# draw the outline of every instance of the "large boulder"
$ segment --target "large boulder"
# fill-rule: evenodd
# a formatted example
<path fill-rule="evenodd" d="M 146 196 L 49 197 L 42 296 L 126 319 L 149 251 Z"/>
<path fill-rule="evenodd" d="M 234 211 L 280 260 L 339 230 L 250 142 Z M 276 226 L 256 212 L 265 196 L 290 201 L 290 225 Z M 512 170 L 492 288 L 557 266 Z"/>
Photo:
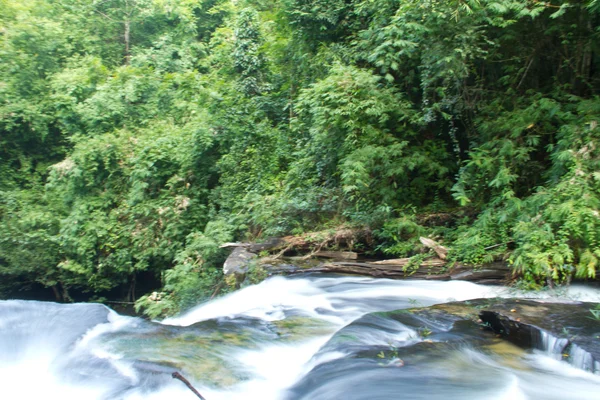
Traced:
<path fill-rule="evenodd" d="M 247 272 L 249 264 L 253 259 L 257 258 L 257 255 L 249 251 L 244 247 L 235 247 L 231 254 L 226 260 L 223 266 L 223 274 L 228 275 L 234 274 L 239 276 L 243 275 Z"/>

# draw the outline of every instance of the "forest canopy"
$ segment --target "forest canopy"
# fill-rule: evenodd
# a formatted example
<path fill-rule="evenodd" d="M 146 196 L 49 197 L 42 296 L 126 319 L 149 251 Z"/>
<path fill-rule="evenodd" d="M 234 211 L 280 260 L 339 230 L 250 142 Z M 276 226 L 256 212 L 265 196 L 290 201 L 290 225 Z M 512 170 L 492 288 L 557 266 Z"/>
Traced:
<path fill-rule="evenodd" d="M 116 298 L 132 300 L 158 287 L 165 298 L 160 313 L 176 312 L 218 291 L 224 254 L 218 245 L 231 240 L 253 240 L 342 226 L 371 230 L 376 244 L 368 251 L 410 258 L 419 250 L 418 236 L 427 235 L 451 247 L 450 259 L 474 266 L 501 259 L 509 263 L 527 286 L 568 282 L 572 277 L 595 278 L 600 258 L 600 1 L 422 0 L 0 0 L 0 296 L 38 287 L 51 289 L 57 300 Z"/>

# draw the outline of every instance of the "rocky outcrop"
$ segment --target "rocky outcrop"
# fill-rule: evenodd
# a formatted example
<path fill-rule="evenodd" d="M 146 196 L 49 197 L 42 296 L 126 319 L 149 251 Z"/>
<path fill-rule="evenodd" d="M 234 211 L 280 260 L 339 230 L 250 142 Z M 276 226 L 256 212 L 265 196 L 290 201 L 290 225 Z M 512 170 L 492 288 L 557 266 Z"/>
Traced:
<path fill-rule="evenodd" d="M 575 302 L 565 303 L 551 303 L 538 300 L 510 300 L 498 302 L 488 306 L 479 313 L 479 317 L 484 324 L 495 332 L 513 343 L 526 348 L 535 348 L 564 359 L 576 367 L 595 373 L 600 375 L 600 322 L 591 311 L 599 305 L 594 303 Z"/>
<path fill-rule="evenodd" d="M 499 284 L 506 283 L 512 279 L 512 271 L 509 265 L 504 262 L 492 262 L 478 268 L 457 264 L 451 269 L 450 273 L 451 280 L 461 280 L 474 282 L 484 284 Z"/>
<path fill-rule="evenodd" d="M 600 346 L 597 336 L 598 322 L 588 318 L 596 304 L 584 303 L 549 303 L 531 300 L 507 299 L 479 299 L 424 307 L 366 314 L 343 327 L 313 356 L 313 360 L 326 360 L 315 367 L 290 389 L 288 399 L 297 400 L 328 398 L 376 399 L 399 398 L 445 399 L 496 398 L 561 399 L 581 398 L 592 399 L 598 380 L 584 374 L 576 374 L 566 365 L 563 371 L 574 379 L 567 381 L 555 364 L 549 372 L 539 365 L 547 361 L 544 357 L 531 356 L 531 349 L 543 350 L 551 356 L 592 372 L 589 362 L 580 364 L 579 360 L 589 360 Z M 501 322 L 495 331 L 490 322 L 484 323 L 479 317 L 486 315 L 509 319 L 511 323 Z M 552 341 L 538 341 L 550 337 L 550 331 L 557 336 Z M 564 337 L 564 329 L 573 332 Z M 591 396 L 579 396 L 591 390 Z M 539 378 L 538 384 L 530 385 Z M 378 396 L 372 393 L 386 393 Z"/>
<path fill-rule="evenodd" d="M 249 251 L 244 247 L 235 247 L 234 249 L 223 265 L 223 271 L 225 275 L 235 274 L 236 275 L 244 275 L 247 271 L 249 263 L 254 259 L 258 257 L 257 255 Z"/>
<path fill-rule="evenodd" d="M 533 349 L 540 350 L 557 359 L 563 360 L 580 369 L 600 374 L 600 323 L 589 310 L 595 310 L 598 304 L 582 302 L 550 302 L 542 300 L 520 299 L 479 299 L 461 302 L 454 302 L 427 307 L 388 313 L 390 317 L 409 326 L 425 326 L 434 332 L 441 326 L 451 327 L 468 322 L 473 323 L 524 349 Z M 472 331 L 476 325 L 470 325 Z M 476 331 L 469 334 L 475 335 Z"/>

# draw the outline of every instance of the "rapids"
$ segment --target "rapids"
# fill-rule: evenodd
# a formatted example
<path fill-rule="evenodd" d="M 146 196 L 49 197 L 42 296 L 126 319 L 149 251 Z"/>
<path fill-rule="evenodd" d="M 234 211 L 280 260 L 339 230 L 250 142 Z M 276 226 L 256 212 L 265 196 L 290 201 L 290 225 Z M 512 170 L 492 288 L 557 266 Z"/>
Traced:
<path fill-rule="evenodd" d="M 468 335 L 427 338 L 418 326 L 407 326 L 387 318 L 382 312 L 475 298 L 533 296 L 498 287 L 482 286 L 465 282 L 397 281 L 359 277 L 315 276 L 311 277 L 275 277 L 199 306 L 179 316 L 159 322 L 119 315 L 105 306 L 94 304 L 61 304 L 13 300 L 0 302 L 0 388 L 3 399 L 30 400 L 46 399 L 79 400 L 192 400 L 196 398 L 182 383 L 171 378 L 170 373 L 178 370 L 191 381 L 207 400 L 394 399 L 597 399 L 600 392 L 600 376 L 577 369 L 553 356 L 550 342 L 547 352 L 525 351 L 501 342 L 482 344 Z M 559 293 L 543 292 L 534 295 L 600 302 L 600 290 L 572 287 Z"/>

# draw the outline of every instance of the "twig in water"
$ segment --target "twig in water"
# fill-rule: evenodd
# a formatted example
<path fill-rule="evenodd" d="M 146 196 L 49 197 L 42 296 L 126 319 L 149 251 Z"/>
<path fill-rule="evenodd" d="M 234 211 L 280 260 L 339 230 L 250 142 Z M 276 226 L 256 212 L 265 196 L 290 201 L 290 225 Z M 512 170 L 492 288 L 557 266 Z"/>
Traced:
<path fill-rule="evenodd" d="M 172 377 L 179 380 L 185 384 L 198 398 L 202 400 L 206 400 L 191 384 L 189 381 L 178 372 L 172 372 Z"/>

